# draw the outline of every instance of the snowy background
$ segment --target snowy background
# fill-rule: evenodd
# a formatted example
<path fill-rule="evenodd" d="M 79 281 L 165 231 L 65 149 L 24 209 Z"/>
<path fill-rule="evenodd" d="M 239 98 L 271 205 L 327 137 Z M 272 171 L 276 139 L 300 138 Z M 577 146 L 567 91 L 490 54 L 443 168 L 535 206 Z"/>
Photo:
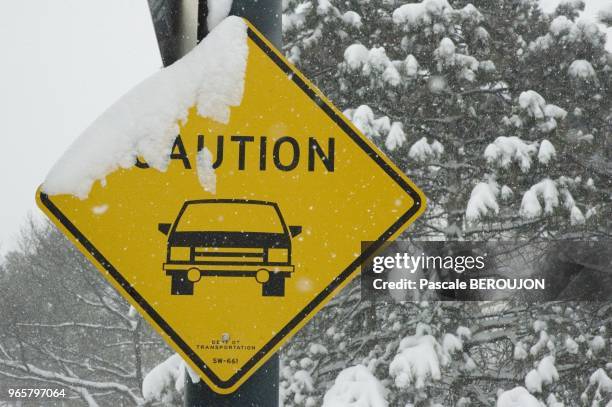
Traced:
<path fill-rule="evenodd" d="M 0 163 L 0 188 L 5 191 L 0 220 L 0 256 L 15 247 L 19 231 L 29 213 L 39 219 L 43 219 L 33 201 L 33 192 L 42 182 L 49 169 L 80 133 L 112 103 L 132 87 L 162 66 L 151 19 L 146 1 L 99 0 L 68 0 L 58 1 L 27 0 L 1 2 L 0 7 L 0 49 L 4 50 L 0 72 L 0 149 L 6 153 Z"/>
<path fill-rule="evenodd" d="M 391 0 L 358 1 L 284 0 L 284 53 L 426 192 L 429 208 L 404 238 L 427 240 L 609 240 L 612 229 L 612 57 L 605 26 L 612 23 L 610 2 L 569 0 L 541 5 L 536 0 L 466 1 L 425 0 L 417 3 Z M 24 222 L 35 189 L 50 166 L 80 131 L 122 93 L 160 65 L 145 2 L 112 2 L 52 7 L 36 1 L 2 8 L 2 46 L 17 52 L 3 64 L 2 92 L 2 188 L 16 198 L 5 201 L 2 228 L 5 255 L 0 265 L 0 395 L 9 387 L 43 384 L 67 388 L 72 405 L 180 405 L 185 369 L 164 343 L 53 228 L 41 221 Z M 487 406 L 508 407 L 612 406 L 611 303 L 489 303 L 415 302 L 375 304 L 362 300 L 357 282 L 337 297 L 281 351 L 281 398 L 285 406 L 431 406 Z M 565 265 L 541 271 L 554 276 L 593 266 L 587 253 L 574 253 Z M 23 20 L 41 21 L 25 33 Z M 93 25 L 107 27 L 89 37 Z M 19 225 L 24 228 L 20 238 L 15 238 Z"/>

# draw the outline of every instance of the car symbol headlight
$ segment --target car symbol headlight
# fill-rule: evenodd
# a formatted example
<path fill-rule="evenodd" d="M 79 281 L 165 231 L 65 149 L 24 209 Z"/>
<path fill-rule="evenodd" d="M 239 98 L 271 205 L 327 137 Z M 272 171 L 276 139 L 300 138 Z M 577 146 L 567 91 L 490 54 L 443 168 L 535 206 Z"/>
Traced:
<path fill-rule="evenodd" d="M 171 247 L 170 250 L 170 260 L 173 261 L 186 261 L 190 260 L 191 254 L 191 248 L 189 247 Z"/>
<path fill-rule="evenodd" d="M 284 248 L 270 248 L 272 249 L 268 249 L 268 262 L 275 263 L 283 263 L 288 261 L 288 255 L 289 257 L 288 249 Z"/>

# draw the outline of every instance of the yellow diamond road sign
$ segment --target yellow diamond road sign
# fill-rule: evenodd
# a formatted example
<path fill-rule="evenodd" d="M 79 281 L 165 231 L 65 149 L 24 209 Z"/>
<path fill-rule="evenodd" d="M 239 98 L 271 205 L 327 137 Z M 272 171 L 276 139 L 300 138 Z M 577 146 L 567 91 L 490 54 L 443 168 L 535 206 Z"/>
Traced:
<path fill-rule="evenodd" d="M 359 264 L 382 243 L 399 235 L 424 209 L 424 197 L 411 181 L 343 116 L 308 80 L 285 60 L 253 27 L 249 27 L 247 65 L 242 104 L 233 108 L 227 125 L 200 116 L 192 109 L 173 146 L 170 163 L 165 173 L 149 167 L 140 160 L 132 168 L 113 171 L 103 183 L 96 183 L 85 200 L 67 194 L 55 195 L 37 194 L 39 206 L 108 279 L 217 393 L 232 393 L 356 274 Z M 216 183 L 214 194 L 201 186 L 196 167 L 197 154 L 206 148 L 211 152 Z M 361 241 L 374 241 L 366 253 L 361 253 Z"/>

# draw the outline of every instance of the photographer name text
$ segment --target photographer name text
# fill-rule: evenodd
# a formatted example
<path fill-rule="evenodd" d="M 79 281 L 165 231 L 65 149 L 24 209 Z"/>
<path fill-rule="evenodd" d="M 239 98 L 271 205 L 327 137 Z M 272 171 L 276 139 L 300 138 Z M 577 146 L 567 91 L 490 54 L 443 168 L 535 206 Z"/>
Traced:
<path fill-rule="evenodd" d="M 457 279 L 449 281 L 433 281 L 423 278 L 417 280 L 413 280 L 404 278 L 396 281 L 387 281 L 381 278 L 373 279 L 372 285 L 374 289 L 379 290 L 465 290 L 544 290 L 546 285 L 545 279 L 541 278 L 481 278 Z"/>

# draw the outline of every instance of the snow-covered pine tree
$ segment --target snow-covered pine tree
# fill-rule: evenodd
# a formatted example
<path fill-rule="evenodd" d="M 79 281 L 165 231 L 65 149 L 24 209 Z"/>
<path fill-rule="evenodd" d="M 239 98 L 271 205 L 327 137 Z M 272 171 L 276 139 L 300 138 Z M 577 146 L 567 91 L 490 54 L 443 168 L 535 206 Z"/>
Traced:
<path fill-rule="evenodd" d="M 448 238 L 504 238 L 544 236 L 558 238 L 581 235 L 609 236 L 612 120 L 611 85 L 612 56 L 606 51 L 604 34 L 596 24 L 576 20 L 584 4 L 579 1 L 563 1 L 552 16 L 542 13 L 536 0 L 476 1 L 471 4 L 464 1 L 427 0 L 417 3 L 383 0 L 337 2 L 288 0 L 284 5 L 285 53 L 331 98 L 362 131 L 388 153 L 427 194 L 430 209 L 410 232 L 412 236 L 442 236 Z"/>
<path fill-rule="evenodd" d="M 612 105 L 610 96 L 612 56 L 604 50 L 604 36 L 597 25 L 576 20 L 585 5 L 579 0 L 564 1 L 551 16 L 540 11 L 537 0 L 464 1 L 426 0 L 419 2 L 388 0 L 357 1 L 291 0 L 284 1 L 284 51 L 316 84 L 426 192 L 429 210 L 409 231 L 411 238 L 484 239 L 610 237 Z M 425 303 L 372 304 L 361 300 L 358 287 L 351 285 L 284 348 L 283 393 L 285 406 L 324 405 L 405 406 L 564 406 L 610 402 L 610 321 L 601 332 L 602 316 L 611 309 L 601 304 Z M 322 345 L 329 350 L 295 378 L 312 343 Z"/>

